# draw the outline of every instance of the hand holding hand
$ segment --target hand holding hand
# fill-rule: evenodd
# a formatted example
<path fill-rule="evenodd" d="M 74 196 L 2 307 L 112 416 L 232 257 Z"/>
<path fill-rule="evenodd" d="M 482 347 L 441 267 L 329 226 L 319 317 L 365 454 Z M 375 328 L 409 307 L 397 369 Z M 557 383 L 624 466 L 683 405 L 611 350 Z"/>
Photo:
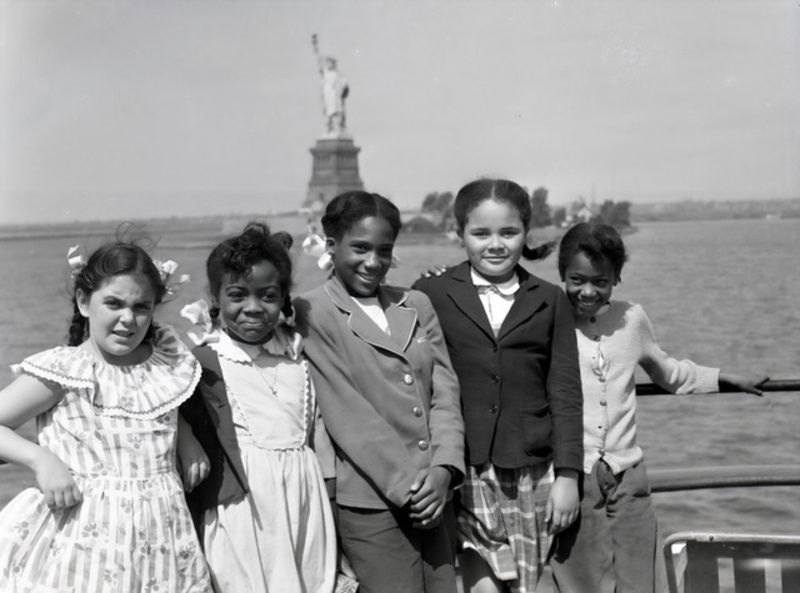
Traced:
<path fill-rule="evenodd" d="M 549 533 L 553 535 L 565 529 L 579 517 L 580 502 L 578 490 L 577 473 L 573 470 L 562 470 L 557 474 L 546 505 L 546 514 L 545 518 Z"/>
<path fill-rule="evenodd" d="M 443 466 L 433 466 L 435 467 L 419 471 L 410 489 L 411 497 L 408 504 L 413 527 L 420 529 L 429 529 L 438 525 L 447 501 L 447 494 L 451 478 L 450 470 Z"/>
<path fill-rule="evenodd" d="M 31 467 L 34 472 L 37 485 L 43 494 L 47 505 L 52 511 L 71 507 L 82 501 L 82 494 L 69 469 L 57 456 L 47 449 L 41 448 L 35 458 Z"/>

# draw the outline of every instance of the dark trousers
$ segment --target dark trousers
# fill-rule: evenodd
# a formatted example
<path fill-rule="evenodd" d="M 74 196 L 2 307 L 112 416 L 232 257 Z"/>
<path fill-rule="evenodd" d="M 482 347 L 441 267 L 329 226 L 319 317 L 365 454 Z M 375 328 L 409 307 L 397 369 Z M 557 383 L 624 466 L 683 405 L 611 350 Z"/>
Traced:
<path fill-rule="evenodd" d="M 604 461 L 600 459 L 591 475 L 583 475 L 583 495 L 579 520 L 557 536 L 551 566 L 558 592 L 565 593 L 653 593 L 655 588 L 656 536 L 656 520 L 644 463 L 642 462 L 616 475 Z"/>
<path fill-rule="evenodd" d="M 455 567 L 455 521 L 452 504 L 448 504 L 442 520 L 437 527 L 427 530 L 413 528 L 405 512 L 397 509 L 389 510 L 364 509 L 338 506 L 338 525 L 343 553 L 347 556 L 359 582 L 359 593 L 456 593 Z"/>

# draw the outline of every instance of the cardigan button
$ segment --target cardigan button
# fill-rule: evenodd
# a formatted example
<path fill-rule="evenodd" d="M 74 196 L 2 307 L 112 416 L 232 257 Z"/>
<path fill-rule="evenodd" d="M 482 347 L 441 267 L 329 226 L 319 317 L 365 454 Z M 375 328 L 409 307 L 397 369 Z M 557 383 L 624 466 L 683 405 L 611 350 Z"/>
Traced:
<path fill-rule="evenodd" d="M 599 402 L 601 406 L 606 406 L 607 404 L 606 400 L 602 399 L 604 400 L 600 400 L 600 402 Z"/>
<path fill-rule="evenodd" d="M 403 382 L 407 385 L 411 385 L 414 383 L 414 379 L 412 375 L 410 374 L 405 374 L 403 377 Z"/>
<path fill-rule="evenodd" d="M 415 417 L 422 417 L 423 413 L 423 409 L 419 406 L 415 406 L 412 408 L 412 412 Z"/>
<path fill-rule="evenodd" d="M 426 440 L 422 439 L 418 441 L 418 448 L 422 451 L 428 450 L 429 444 Z"/>
<path fill-rule="evenodd" d="M 497 404 L 493 404 L 489 406 L 489 412 L 493 414 L 497 413 L 498 409 L 498 405 Z"/>

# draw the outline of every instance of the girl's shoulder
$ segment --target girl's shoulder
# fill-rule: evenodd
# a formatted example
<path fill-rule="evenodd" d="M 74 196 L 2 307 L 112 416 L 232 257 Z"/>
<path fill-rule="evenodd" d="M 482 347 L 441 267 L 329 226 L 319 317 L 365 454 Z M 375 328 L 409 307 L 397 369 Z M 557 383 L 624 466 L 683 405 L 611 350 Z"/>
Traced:
<path fill-rule="evenodd" d="M 19 364 L 12 365 L 12 371 L 17 375 L 26 374 L 43 381 L 57 385 L 65 389 L 74 389 L 89 388 L 94 385 L 94 357 L 83 349 L 76 346 L 58 346 L 34 354 L 27 357 Z"/>
<path fill-rule="evenodd" d="M 625 324 L 633 328 L 650 325 L 649 317 L 641 304 L 635 302 L 618 300 L 612 300 L 609 304 L 609 311 L 605 314 L 601 314 L 600 317 L 607 317 L 609 321 L 620 320 L 624 320 Z"/>
<path fill-rule="evenodd" d="M 57 384 L 67 390 L 82 390 L 100 412 L 129 418 L 152 419 L 176 407 L 190 396 L 200 379 L 201 369 L 197 360 L 179 338 L 176 332 L 168 326 L 155 326 L 151 355 L 146 360 L 138 364 L 129 366 L 115 365 L 105 362 L 81 347 L 61 346 L 44 351 L 29 357 L 13 369 L 18 373 L 25 373 L 42 380 Z"/>

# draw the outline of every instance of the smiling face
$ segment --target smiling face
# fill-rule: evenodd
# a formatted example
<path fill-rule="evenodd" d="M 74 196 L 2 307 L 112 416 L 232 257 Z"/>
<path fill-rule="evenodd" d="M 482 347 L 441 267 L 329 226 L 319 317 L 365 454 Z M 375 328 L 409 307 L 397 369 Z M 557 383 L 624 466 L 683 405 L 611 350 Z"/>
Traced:
<path fill-rule="evenodd" d="M 278 269 L 270 262 L 263 260 L 251 266 L 249 273 L 243 274 L 225 273 L 222 278 L 219 293 L 213 300 L 220 310 L 220 317 L 228 334 L 235 340 L 252 344 L 264 343 L 270 339 L 278 322 L 283 300 Z"/>
<path fill-rule="evenodd" d="M 468 213 L 461 236 L 467 256 L 473 268 L 482 276 L 491 281 L 502 282 L 511 278 L 524 248 L 526 236 L 526 230 L 518 210 L 511 204 L 493 199 L 488 199 L 483 201 Z"/>
<path fill-rule="evenodd" d="M 612 263 L 608 258 L 602 257 L 594 262 L 582 251 L 577 251 L 572 257 L 565 269 L 564 273 L 565 291 L 573 307 L 577 319 L 588 319 L 592 317 L 610 300 L 616 281 L 615 269 Z"/>
<path fill-rule="evenodd" d="M 120 365 L 128 365 L 140 362 L 143 355 L 149 353 L 149 349 L 139 348 L 151 324 L 156 302 L 155 292 L 151 282 L 145 275 L 136 273 L 114 276 L 102 283 L 99 288 L 90 294 L 78 289 L 75 296 L 80 313 L 89 320 L 89 333 L 88 346 L 109 363 Z"/>
<path fill-rule="evenodd" d="M 395 237 L 393 228 L 384 218 L 369 216 L 360 220 L 337 240 L 330 237 L 325 241 L 328 251 L 333 257 L 335 274 L 344 285 L 350 294 L 357 297 L 373 296 L 391 266 Z"/>

